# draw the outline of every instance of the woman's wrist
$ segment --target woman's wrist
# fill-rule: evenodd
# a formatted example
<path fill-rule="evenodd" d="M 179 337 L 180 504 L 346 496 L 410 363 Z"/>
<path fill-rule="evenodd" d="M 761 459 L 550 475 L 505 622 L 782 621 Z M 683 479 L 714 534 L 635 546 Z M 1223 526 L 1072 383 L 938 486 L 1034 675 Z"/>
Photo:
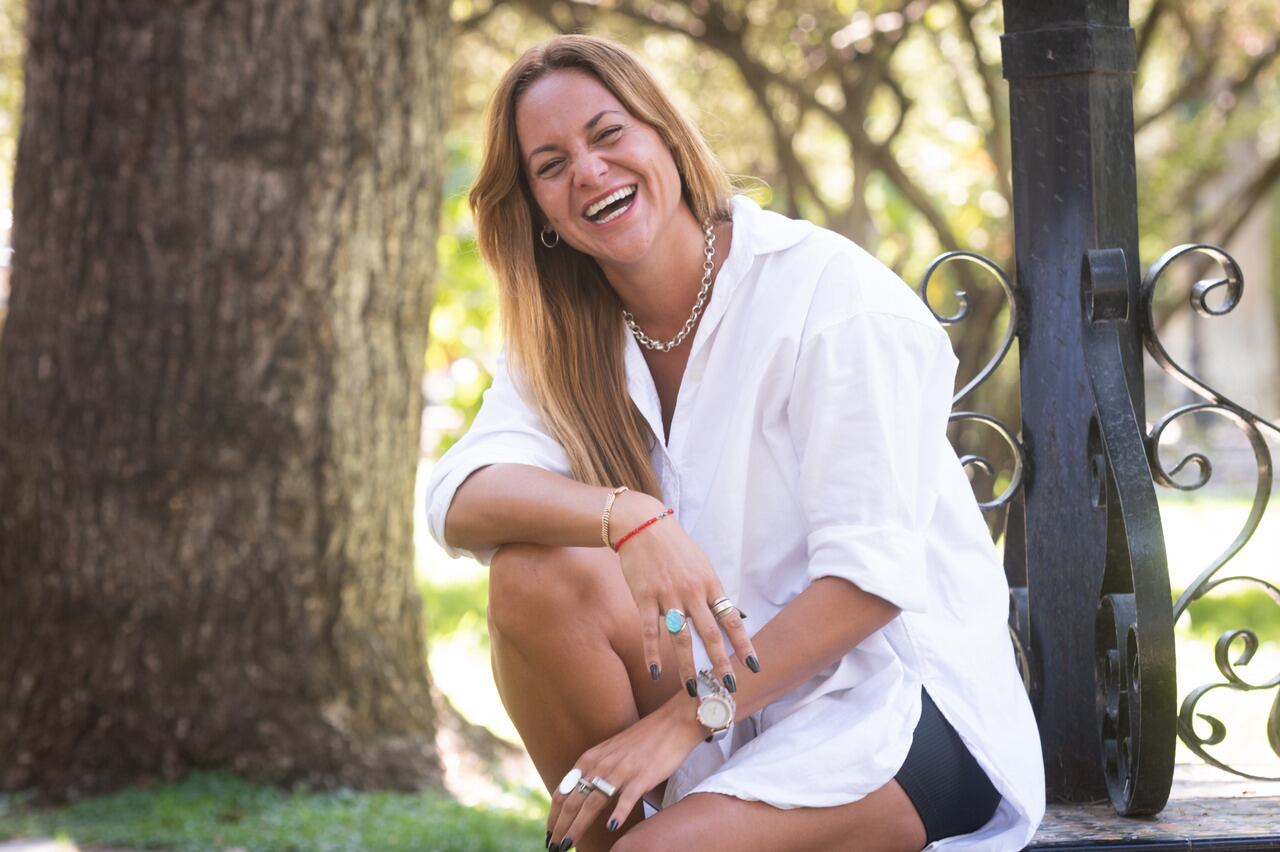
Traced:
<path fill-rule="evenodd" d="M 618 495 L 613 503 L 609 525 L 611 546 L 616 547 L 620 539 L 647 521 L 663 512 L 666 507 L 657 499 L 643 492 L 627 491 Z"/>
<path fill-rule="evenodd" d="M 690 750 L 709 736 L 710 731 L 697 720 L 698 701 L 689 697 L 682 689 L 674 694 L 657 712 L 664 713 L 671 728 L 678 733 L 682 740 L 688 743 Z"/>

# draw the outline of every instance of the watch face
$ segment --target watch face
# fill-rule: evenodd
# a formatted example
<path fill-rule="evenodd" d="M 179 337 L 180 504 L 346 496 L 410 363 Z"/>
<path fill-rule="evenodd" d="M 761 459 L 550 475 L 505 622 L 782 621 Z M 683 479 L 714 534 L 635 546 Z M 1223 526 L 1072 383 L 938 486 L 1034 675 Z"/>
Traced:
<path fill-rule="evenodd" d="M 700 705 L 697 716 L 700 723 L 712 730 L 717 730 L 727 727 L 732 720 L 732 710 L 728 702 L 717 696 L 711 696 L 703 699 Z"/>

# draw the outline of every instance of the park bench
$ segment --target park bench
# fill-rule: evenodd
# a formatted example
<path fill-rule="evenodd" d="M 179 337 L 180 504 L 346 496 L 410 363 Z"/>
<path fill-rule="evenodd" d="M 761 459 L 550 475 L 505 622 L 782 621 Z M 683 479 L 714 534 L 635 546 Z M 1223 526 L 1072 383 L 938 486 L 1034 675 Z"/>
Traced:
<path fill-rule="evenodd" d="M 1132 91 L 1136 42 L 1124 0 L 1004 0 L 1003 75 L 1009 81 L 1016 277 L 1012 279 L 990 260 L 968 251 L 950 250 L 931 264 L 919 287 L 927 305 L 935 273 L 950 264 L 962 280 L 959 311 L 933 314 L 949 327 L 969 319 L 968 285 L 980 271 L 1000 282 L 1009 322 L 993 357 L 955 394 L 954 433 L 987 431 L 984 447 L 1004 444 L 1011 458 L 998 490 L 982 509 L 1004 514 L 1004 558 L 1011 589 L 1010 633 L 1041 729 L 1050 806 L 1031 850 L 1112 849 L 1280 849 L 1280 674 L 1261 680 L 1242 673 L 1260 643 L 1248 626 L 1227 632 L 1216 643 L 1217 682 L 1187 688 L 1175 680 L 1174 626 L 1192 603 L 1226 583 L 1261 588 L 1280 607 L 1280 588 L 1261 577 L 1231 576 L 1223 570 L 1259 526 L 1273 487 L 1268 437 L 1280 437 L 1280 428 L 1208 386 L 1170 356 L 1160 339 L 1152 309 L 1155 293 L 1179 272 L 1201 277 L 1190 289 L 1190 307 L 1203 316 L 1224 314 L 1239 304 L 1245 280 L 1237 263 L 1218 247 L 1190 243 L 1169 250 L 1142 273 L 1139 267 Z M 1203 412 L 1223 417 L 1241 429 L 1257 460 L 1257 485 L 1249 518 L 1235 540 L 1173 602 L 1155 486 L 1194 491 L 1210 480 L 1211 460 L 1196 452 L 1168 470 L 1157 453 L 1167 426 Z M 1213 754 L 1226 733 L 1221 721 L 1196 708 L 1200 698 L 1216 690 L 1277 693 L 1258 753 L 1266 768 L 1234 768 Z M 1019 346 L 1021 428 L 1012 429 L 997 416 L 962 407 L 1001 365 L 1016 339 Z M 1199 399 L 1154 419 L 1146 415 L 1142 350 Z M 987 456 L 957 447 L 970 471 L 996 472 Z M 1205 762 L 1174 768 L 1176 739 Z"/>

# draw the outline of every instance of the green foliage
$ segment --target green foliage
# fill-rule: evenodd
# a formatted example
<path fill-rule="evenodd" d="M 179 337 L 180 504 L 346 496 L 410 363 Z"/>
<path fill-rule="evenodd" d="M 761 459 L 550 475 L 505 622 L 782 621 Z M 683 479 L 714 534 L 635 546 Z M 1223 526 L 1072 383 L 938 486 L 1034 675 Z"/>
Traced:
<path fill-rule="evenodd" d="M 427 377 L 429 449 L 440 455 L 467 430 L 479 407 L 482 394 L 491 381 L 492 361 L 500 346 L 496 295 L 479 256 L 466 197 L 479 157 L 477 144 L 456 131 L 447 138 L 448 166 L 440 236 L 437 243 L 439 276 L 436 286 L 430 325 L 430 336 L 424 364 Z"/>
<path fill-rule="evenodd" d="M 1260 589 L 1250 588 L 1234 592 L 1213 592 L 1190 605 L 1188 609 L 1188 631 L 1197 638 L 1209 642 L 1214 642 L 1226 632 L 1247 627 L 1255 632 L 1262 641 L 1280 642 L 1280 601 L 1274 600 Z"/>
<path fill-rule="evenodd" d="M 22 65 L 25 48 L 24 38 L 26 7 L 24 0 L 0 0 L 0 207 L 9 208 L 12 203 L 12 178 L 23 91 Z"/>
<path fill-rule="evenodd" d="M 488 575 L 480 575 L 471 580 L 446 583 L 434 583 L 426 579 L 419 580 L 419 590 L 424 603 L 429 634 L 429 646 L 438 638 L 444 638 L 461 629 L 479 633 L 487 644 L 486 614 L 488 594 Z"/>
<path fill-rule="evenodd" d="M 231 848 L 268 852 L 363 850 L 418 852 L 533 849 L 545 830 L 540 820 L 464 806 L 438 794 L 358 793 L 347 790 L 326 793 L 286 792 L 270 787 L 249 784 L 225 773 L 193 773 L 177 784 L 92 798 L 55 810 L 32 809 L 27 802 L 0 799 L 0 837 L 60 836 L 81 843 L 199 852 Z"/>

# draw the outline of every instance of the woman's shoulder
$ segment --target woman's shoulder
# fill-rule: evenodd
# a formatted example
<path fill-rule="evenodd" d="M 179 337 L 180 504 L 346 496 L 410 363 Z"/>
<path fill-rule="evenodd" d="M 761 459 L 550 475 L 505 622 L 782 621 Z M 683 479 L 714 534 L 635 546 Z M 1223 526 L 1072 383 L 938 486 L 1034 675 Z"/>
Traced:
<path fill-rule="evenodd" d="M 761 208 L 749 199 L 734 202 L 736 211 L 743 213 L 743 234 L 752 244 L 752 250 L 760 263 L 761 282 L 777 295 L 802 301 L 805 318 L 805 337 L 858 316 L 885 316 L 924 326 L 933 333 L 945 336 L 940 324 L 911 287 L 900 276 L 861 245 L 843 235 L 805 220 L 793 219 Z"/>

